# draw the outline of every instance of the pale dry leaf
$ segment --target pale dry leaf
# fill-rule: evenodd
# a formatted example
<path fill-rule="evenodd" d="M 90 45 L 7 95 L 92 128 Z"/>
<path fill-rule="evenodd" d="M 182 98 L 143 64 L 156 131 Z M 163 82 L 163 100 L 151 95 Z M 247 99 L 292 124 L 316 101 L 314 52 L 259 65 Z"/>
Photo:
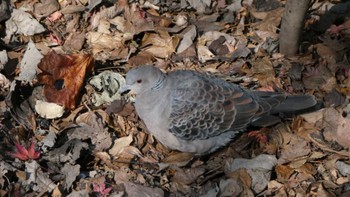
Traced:
<path fill-rule="evenodd" d="M 107 34 L 107 35 L 111 33 L 110 30 L 110 24 L 108 20 L 106 19 L 100 19 L 100 21 L 97 28 L 97 32 Z"/>
<path fill-rule="evenodd" d="M 42 1 L 35 3 L 34 8 L 34 12 L 36 15 L 43 16 L 47 16 L 56 11 L 60 8 L 60 5 L 57 0 L 44 0 L 46 1 Z"/>
<path fill-rule="evenodd" d="M 265 57 L 261 59 L 254 60 L 250 62 L 253 66 L 251 69 L 252 72 L 254 77 L 257 78 L 261 86 L 266 87 L 264 86 L 268 86 L 275 83 L 275 71 L 273 67 L 273 65 L 270 59 L 271 58 Z"/>
<path fill-rule="evenodd" d="M 171 165 L 177 166 L 179 167 L 187 165 L 192 159 L 193 159 L 194 155 L 193 153 L 183 152 L 179 152 L 181 153 L 175 153 L 170 155 L 166 157 L 160 162 L 158 163 L 159 169 L 160 170 L 164 169 L 170 166 Z"/>
<path fill-rule="evenodd" d="M 61 169 L 61 173 L 65 176 L 65 180 L 64 184 L 66 189 L 69 189 L 80 173 L 80 166 L 79 164 L 75 165 L 72 165 L 68 163 L 65 163 L 64 167 Z"/>
<path fill-rule="evenodd" d="M 172 181 L 182 184 L 189 185 L 196 181 L 200 175 L 204 174 L 205 170 L 204 168 L 192 168 L 184 169 L 178 168 L 177 167 L 176 172 L 172 178 Z"/>
<path fill-rule="evenodd" d="M 62 117 L 65 111 L 65 108 L 62 106 L 55 103 L 48 102 L 40 100 L 37 100 L 35 106 L 35 110 L 40 116 L 41 117 L 47 119 L 53 119 Z"/>
<path fill-rule="evenodd" d="M 162 197 L 164 196 L 164 192 L 162 189 L 158 188 L 154 188 L 148 187 L 141 185 L 135 184 L 130 182 L 126 182 L 122 184 L 124 184 L 126 193 L 129 195 L 127 196 L 140 197 Z"/>
<path fill-rule="evenodd" d="M 57 137 L 55 133 L 56 132 L 50 131 L 49 132 L 41 141 L 42 145 L 43 143 L 42 148 L 46 150 L 47 147 L 52 148 L 55 144 L 56 140 L 56 136 Z"/>
<path fill-rule="evenodd" d="M 109 154 L 115 157 L 119 156 L 118 155 L 122 153 L 123 149 L 131 144 L 133 140 L 133 137 L 131 133 L 130 135 L 125 137 L 119 138 L 114 141 L 114 143 L 113 147 L 109 150 Z"/>
<path fill-rule="evenodd" d="M 37 170 L 41 167 L 40 166 L 35 160 L 32 160 L 28 162 L 25 162 L 25 171 L 27 174 L 27 178 L 25 182 L 26 185 L 28 185 L 34 182 L 35 183 L 37 179 L 37 173 L 36 175 Z"/>
<path fill-rule="evenodd" d="M 214 41 L 220 38 L 220 37 L 224 37 L 227 43 L 233 46 L 237 44 L 237 39 L 234 37 L 226 33 L 221 32 L 217 31 L 209 31 L 207 32 L 206 32 L 198 38 L 201 44 L 208 46 Z"/>
<path fill-rule="evenodd" d="M 85 113 L 79 115 L 76 119 L 76 123 L 77 123 L 79 127 L 73 128 L 67 133 L 69 138 L 70 139 L 74 139 L 73 138 L 85 140 L 90 138 L 92 142 L 95 146 L 95 151 L 102 151 L 110 147 L 112 143 L 112 140 L 109 133 L 105 127 L 104 129 L 104 122 L 107 121 L 106 119 L 108 116 L 105 111 L 97 110 L 95 111 L 89 111 Z"/>
<path fill-rule="evenodd" d="M 299 115 L 306 121 L 306 122 L 314 124 L 318 121 L 322 119 L 323 117 L 324 111 L 323 113 L 324 109 L 321 109 L 317 111 L 304 114 Z"/>
<path fill-rule="evenodd" d="M 208 47 L 202 45 L 198 45 L 200 46 L 197 46 L 197 52 L 199 61 L 203 63 L 207 61 L 212 59 L 215 55 L 208 49 Z"/>
<path fill-rule="evenodd" d="M 1 91 L 0 89 L 0 94 L 6 93 L 7 90 L 9 90 L 11 82 L 6 78 L 6 76 L 1 73 L 0 74 L 0 87 Z"/>
<path fill-rule="evenodd" d="M 242 8 L 242 0 L 234 0 L 236 1 L 231 1 L 231 4 L 226 7 L 225 9 L 226 9 L 233 12 L 239 12 Z"/>
<path fill-rule="evenodd" d="M 239 195 L 243 190 L 243 186 L 241 182 L 239 182 L 235 179 L 222 179 L 219 184 L 220 190 L 220 196 L 239 196 Z"/>
<path fill-rule="evenodd" d="M 36 173 L 37 176 L 34 187 L 33 188 L 34 191 L 43 192 L 50 192 L 56 188 L 58 186 L 50 179 L 49 175 L 51 174 L 47 173 L 45 173 L 41 170 L 43 169 L 38 169 Z"/>
<path fill-rule="evenodd" d="M 337 161 L 335 164 L 336 168 L 338 169 L 342 176 L 349 176 L 350 174 L 350 165 L 342 161 Z"/>
<path fill-rule="evenodd" d="M 288 165 L 277 165 L 275 168 L 276 173 L 277 177 L 277 181 L 281 182 L 285 182 L 289 180 L 290 176 L 296 171 L 293 168 Z"/>
<path fill-rule="evenodd" d="M 88 197 L 90 196 L 88 191 L 87 190 L 83 190 L 77 191 L 73 190 L 69 195 L 66 196 L 69 197 Z"/>
<path fill-rule="evenodd" d="M 80 51 L 83 47 L 85 43 L 85 34 L 87 34 L 83 31 L 84 32 L 72 32 L 67 36 L 65 41 L 63 45 L 63 48 L 68 51 L 68 50 L 73 51 Z"/>
<path fill-rule="evenodd" d="M 232 159 L 232 158 L 227 160 L 225 166 L 225 173 L 228 174 L 234 171 L 241 169 L 246 169 L 252 180 L 252 188 L 255 192 L 259 193 L 265 189 L 270 179 L 272 169 L 276 165 L 277 161 L 276 156 L 274 155 L 270 155 L 262 154 L 252 159 L 244 159 L 240 158 L 236 159 Z"/>
<path fill-rule="evenodd" d="M 64 162 L 74 163 L 80 156 L 80 154 L 81 150 L 86 149 L 88 148 L 88 144 L 78 139 L 71 139 L 73 140 L 68 140 L 65 144 L 49 152 L 49 155 L 45 157 L 50 161 L 55 162 L 59 162 L 66 163 Z"/>
<path fill-rule="evenodd" d="M 112 24 L 115 25 L 118 30 L 123 33 L 123 38 L 127 41 L 132 39 L 134 35 L 135 27 L 128 21 L 123 17 L 119 16 L 118 16 L 108 21 Z"/>
<path fill-rule="evenodd" d="M 85 7 L 84 5 L 69 5 L 65 6 L 65 7 L 61 9 L 62 14 L 71 14 L 75 13 L 84 12 L 86 8 Z"/>
<path fill-rule="evenodd" d="M 116 170 L 115 174 L 114 175 L 114 181 L 117 183 L 115 184 L 119 184 L 127 182 L 132 178 L 132 173 L 130 168 L 126 167 L 121 167 L 120 169 Z"/>
<path fill-rule="evenodd" d="M 272 191 L 276 190 L 274 191 L 278 190 L 284 186 L 283 184 L 278 182 L 279 181 L 274 180 L 270 180 L 272 181 L 269 181 L 268 186 L 268 190 Z"/>
<path fill-rule="evenodd" d="M 37 66 L 40 61 L 43 57 L 43 56 L 36 47 L 32 40 L 30 39 L 27 46 L 26 52 L 24 53 L 23 58 L 20 65 L 20 71 L 21 71 L 17 79 L 20 80 L 28 82 L 32 81 L 36 76 Z"/>
<path fill-rule="evenodd" d="M 2 188 L 4 185 L 5 181 L 4 177 L 5 175 L 8 171 L 8 169 L 7 169 L 4 161 L 0 161 L 0 187 Z"/>
<path fill-rule="evenodd" d="M 180 42 L 177 48 L 177 53 L 181 53 L 186 50 L 186 49 L 192 45 L 194 40 L 197 35 L 197 33 L 196 26 L 192 25 L 186 28 L 183 38 Z"/>
<path fill-rule="evenodd" d="M 58 186 L 56 186 L 52 193 L 52 197 L 62 197 L 62 194 Z"/>
<path fill-rule="evenodd" d="M 95 58 L 98 53 L 100 53 L 107 57 L 111 56 L 110 55 L 109 53 L 116 48 L 122 48 L 123 46 L 124 41 L 123 36 L 122 34 L 114 34 L 116 35 L 102 33 L 96 32 L 88 32 L 87 35 L 87 42 L 90 46 L 93 54 Z"/>
<path fill-rule="evenodd" d="M 292 161 L 300 157 L 302 157 L 308 155 L 311 151 L 310 146 L 307 141 L 306 141 L 300 137 L 295 135 L 292 135 L 289 141 L 289 143 L 283 146 L 281 151 L 281 155 L 279 159 L 278 163 L 283 164 L 283 163 Z"/>
<path fill-rule="evenodd" d="M 90 12 L 97 6 L 101 3 L 102 3 L 102 0 L 90 0 L 87 2 L 89 2 L 88 6 L 85 8 L 89 9 L 89 13 Z"/>
<path fill-rule="evenodd" d="M 220 189 L 216 183 L 215 186 L 216 187 L 214 187 L 207 192 L 206 194 L 198 196 L 201 197 L 212 197 L 216 196 L 215 197 L 219 194 L 220 190 Z"/>
<path fill-rule="evenodd" d="M 335 141 L 340 145 L 346 148 L 350 148 L 350 137 L 349 133 L 350 127 L 350 119 L 348 118 L 344 118 L 341 113 L 339 113 L 336 109 L 332 108 L 326 108 L 324 111 L 324 116 L 322 120 L 320 120 L 321 127 L 324 129 L 323 135 L 327 141 Z"/>
<path fill-rule="evenodd" d="M 193 9 L 194 8 L 198 13 L 202 13 L 207 9 L 205 8 L 209 8 L 211 6 L 212 0 L 187 0 L 187 1 Z"/>
<path fill-rule="evenodd" d="M 282 16 L 283 16 L 284 12 L 284 8 L 282 7 L 281 7 L 274 10 L 268 12 L 263 20 L 254 24 L 253 27 L 257 29 L 257 30 L 266 31 L 273 33 L 276 33 L 279 28 L 277 27 L 280 25 Z"/>
<path fill-rule="evenodd" d="M 6 50 L 1 50 L 0 53 L 0 71 L 1 71 L 3 70 L 5 65 L 8 61 L 8 58 Z"/>
<path fill-rule="evenodd" d="M 12 12 L 11 17 L 10 19 L 6 21 L 6 36 L 3 40 L 7 43 L 10 41 L 13 34 L 20 34 L 26 36 L 32 36 L 39 33 L 46 31 L 46 29 L 35 19 L 28 13 L 22 10 L 17 9 L 13 9 Z"/>
<path fill-rule="evenodd" d="M 111 159 L 111 158 L 108 154 L 107 152 L 95 152 L 94 155 L 100 159 L 104 161 L 110 161 Z"/>
<path fill-rule="evenodd" d="M 124 147 L 122 151 L 124 155 L 125 154 L 128 154 L 133 156 L 137 156 L 142 158 L 143 156 L 140 150 L 133 146 L 128 146 Z"/>
<path fill-rule="evenodd" d="M 146 33 L 143 38 L 142 41 L 141 47 L 144 47 L 149 46 L 143 50 L 147 52 L 154 55 L 155 57 L 164 58 L 168 58 L 175 52 L 179 42 L 179 38 L 176 36 L 170 36 L 168 32 L 163 31 L 159 31 L 159 33 L 158 34 L 152 33 Z"/>

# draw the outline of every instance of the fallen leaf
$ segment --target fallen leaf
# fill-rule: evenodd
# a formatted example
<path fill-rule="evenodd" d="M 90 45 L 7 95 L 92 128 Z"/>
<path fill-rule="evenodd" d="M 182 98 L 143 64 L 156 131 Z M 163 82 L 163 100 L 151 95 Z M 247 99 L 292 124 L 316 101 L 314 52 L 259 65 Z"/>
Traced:
<path fill-rule="evenodd" d="M 15 153 L 10 153 L 10 156 L 14 158 L 17 158 L 23 161 L 31 160 L 35 160 L 39 158 L 40 156 L 40 151 L 36 151 L 34 141 L 31 141 L 30 147 L 26 148 L 20 144 L 19 143 L 15 143 L 16 149 L 17 149 Z"/>
<path fill-rule="evenodd" d="M 93 68 L 93 58 L 89 55 L 81 55 L 77 54 L 65 55 L 58 54 L 54 51 L 52 51 L 48 54 L 43 57 L 38 66 L 41 69 L 42 73 L 38 74 L 38 79 L 40 83 L 44 84 L 43 93 L 47 100 L 63 106 L 67 109 L 74 109 L 82 87 L 84 81 L 85 75 L 90 73 Z"/>
<path fill-rule="evenodd" d="M 252 189 L 256 192 L 258 193 L 262 191 L 267 185 L 270 178 L 272 169 L 276 165 L 277 161 L 276 157 L 273 155 L 271 155 L 262 154 L 252 159 L 244 159 L 240 158 L 236 159 L 228 159 L 225 165 L 225 173 L 229 175 L 229 173 L 239 169 L 246 169 L 252 179 Z"/>
<path fill-rule="evenodd" d="M 139 197 L 151 196 L 156 197 L 163 197 L 164 195 L 164 193 L 162 189 L 158 188 L 153 188 L 141 185 L 135 184 L 130 182 L 126 182 L 122 184 L 125 186 L 125 190 L 128 195 L 128 196 Z"/>
<path fill-rule="evenodd" d="M 37 100 L 36 103 L 35 107 L 35 111 L 43 118 L 49 119 L 53 119 L 61 117 L 64 113 L 64 107 L 61 106 L 55 103 L 51 103 L 39 100 Z"/>
<path fill-rule="evenodd" d="M 192 26 L 186 27 L 188 28 L 184 30 L 183 38 L 180 42 L 177 48 L 176 52 L 178 53 L 182 53 L 184 51 L 193 44 L 194 39 L 197 35 L 197 31 L 195 26 L 194 25 L 190 25 Z"/>
<path fill-rule="evenodd" d="M 72 165 L 68 163 L 65 163 L 65 164 L 61 170 L 61 172 L 65 177 L 65 184 L 64 184 L 66 189 L 69 189 L 72 185 L 75 180 L 80 173 L 80 166 L 79 164 L 75 165 Z"/>
<path fill-rule="evenodd" d="M 172 176 L 172 181 L 182 184 L 189 185 L 197 180 L 200 175 L 204 174 L 205 170 L 204 168 L 195 168 L 183 169 L 177 168 L 175 173 L 173 177 Z"/>
<path fill-rule="evenodd" d="M 168 58 L 175 52 L 179 42 L 179 38 L 176 36 L 170 36 L 168 32 L 163 31 L 161 31 L 157 34 L 153 33 L 146 33 L 143 38 L 142 41 L 141 47 L 147 47 L 143 50 L 149 53 L 154 55 L 155 57 L 164 58 Z"/>
<path fill-rule="evenodd" d="M 28 43 L 26 51 L 23 56 L 20 66 L 21 71 L 17 79 L 20 80 L 27 82 L 28 82 L 32 81 L 35 77 L 38 63 L 39 63 L 43 56 L 42 55 L 36 47 L 32 40 L 31 39 Z"/>
<path fill-rule="evenodd" d="M 25 36 L 32 36 L 39 33 L 46 31 L 46 29 L 35 19 L 28 13 L 22 10 L 18 9 L 13 9 L 12 12 L 11 17 L 10 19 L 6 21 L 6 37 L 4 38 L 5 42 L 9 42 L 12 35 L 17 34 L 21 34 Z"/>
<path fill-rule="evenodd" d="M 121 96 L 119 92 L 118 91 L 121 86 L 125 83 L 125 81 L 124 77 L 120 74 L 115 72 L 109 71 L 105 71 L 93 77 L 88 83 L 98 90 L 94 94 L 93 92 L 92 102 L 95 106 L 99 106 L 103 104 L 109 104 L 116 100 L 121 100 Z"/>
<path fill-rule="evenodd" d="M 345 148 L 350 148 L 350 136 L 348 133 L 350 129 L 350 119 L 348 118 L 344 118 L 341 113 L 339 113 L 336 109 L 332 108 L 328 108 L 324 110 L 324 114 L 323 118 L 320 122 L 321 126 L 324 130 L 323 134 L 326 140 L 329 141 L 336 141 L 337 143 Z"/>
<path fill-rule="evenodd" d="M 310 146 L 307 141 L 298 136 L 294 135 L 291 135 L 289 141 L 286 141 L 287 145 L 286 143 L 282 148 L 281 153 L 281 155 L 278 162 L 281 164 L 288 162 L 293 161 L 298 158 L 301 157 L 308 155 L 311 151 Z"/>
<path fill-rule="evenodd" d="M 123 149 L 131 144 L 133 140 L 133 137 L 131 133 L 129 136 L 116 139 L 114 142 L 114 143 L 113 147 L 109 150 L 109 154 L 110 154 L 115 157 L 116 157 L 120 154 L 122 153 Z"/>

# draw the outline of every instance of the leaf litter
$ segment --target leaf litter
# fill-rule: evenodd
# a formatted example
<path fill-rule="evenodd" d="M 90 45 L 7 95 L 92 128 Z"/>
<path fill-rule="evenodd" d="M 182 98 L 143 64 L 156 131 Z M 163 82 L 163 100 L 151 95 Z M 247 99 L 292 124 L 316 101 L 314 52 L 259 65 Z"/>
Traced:
<path fill-rule="evenodd" d="M 283 15 L 285 2 L 280 0 L 228 1 L 223 0 L 143 1 L 116 0 L 112 1 L 1 1 L 0 6 L 0 88 L 0 140 L 0 196 L 204 196 L 349 196 L 349 158 L 350 90 L 349 63 L 350 21 L 347 15 L 349 2 L 318 0 L 312 2 L 305 22 L 299 56 L 287 58 L 278 52 L 279 29 Z M 189 69 L 212 73 L 228 81 L 250 88 L 264 90 L 282 89 L 291 94 L 312 94 L 326 106 L 321 110 L 296 116 L 286 117 L 284 122 L 258 131 L 253 134 L 244 134 L 228 146 L 210 155 L 201 157 L 169 150 L 148 134 L 145 125 L 139 120 L 132 104 L 133 98 L 120 95 L 117 90 L 124 81 L 123 77 L 129 69 L 144 64 L 152 64 L 166 71 L 178 69 Z"/>

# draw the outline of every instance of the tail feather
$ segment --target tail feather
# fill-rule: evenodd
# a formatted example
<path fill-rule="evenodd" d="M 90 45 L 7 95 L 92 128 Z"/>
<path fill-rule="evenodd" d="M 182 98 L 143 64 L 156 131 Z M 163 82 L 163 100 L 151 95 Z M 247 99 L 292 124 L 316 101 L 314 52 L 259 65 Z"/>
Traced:
<path fill-rule="evenodd" d="M 314 96 L 310 95 L 286 95 L 282 93 L 266 92 L 254 92 L 254 95 L 258 97 L 259 109 L 257 113 L 255 118 L 252 120 L 251 125 L 255 126 L 264 127 L 273 125 L 277 123 L 281 120 L 281 117 L 287 118 L 288 117 L 292 117 L 298 114 L 314 111 L 318 109 L 322 108 L 322 103 L 318 103 Z"/>
<path fill-rule="evenodd" d="M 307 109 L 312 107 L 316 105 L 317 103 L 317 101 L 313 95 L 290 95 L 286 97 L 286 99 L 277 106 L 271 110 L 271 114 L 277 113 L 290 112 L 294 112 Z"/>

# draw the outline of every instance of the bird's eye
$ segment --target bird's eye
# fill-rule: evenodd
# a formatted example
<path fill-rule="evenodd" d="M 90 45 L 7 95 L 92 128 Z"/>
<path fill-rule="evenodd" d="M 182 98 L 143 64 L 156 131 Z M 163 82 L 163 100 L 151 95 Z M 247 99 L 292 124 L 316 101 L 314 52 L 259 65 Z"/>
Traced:
<path fill-rule="evenodd" d="M 141 83 L 142 82 L 141 78 L 140 80 L 137 80 L 137 83 Z"/>

